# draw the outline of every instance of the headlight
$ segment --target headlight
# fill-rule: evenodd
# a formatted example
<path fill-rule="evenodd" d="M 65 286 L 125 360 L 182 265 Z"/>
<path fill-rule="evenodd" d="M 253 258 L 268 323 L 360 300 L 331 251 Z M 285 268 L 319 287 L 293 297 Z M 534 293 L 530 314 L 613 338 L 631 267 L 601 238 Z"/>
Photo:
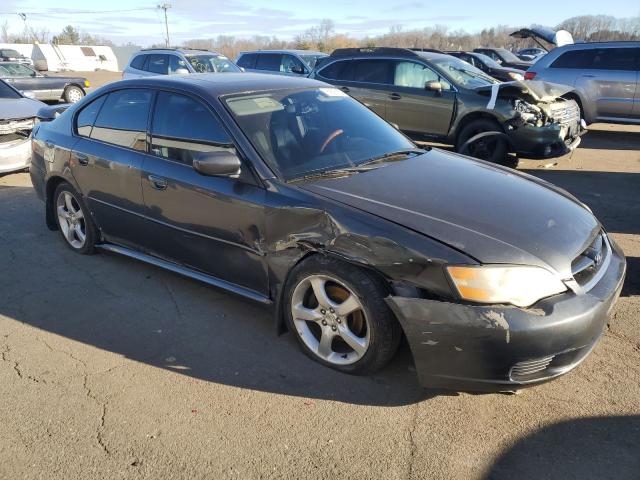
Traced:
<path fill-rule="evenodd" d="M 520 81 L 524 80 L 524 76 L 521 74 L 513 72 L 508 72 L 508 76 L 514 80 L 518 80 Z"/>
<path fill-rule="evenodd" d="M 480 303 L 503 304 L 512 304 L 519 307 L 528 307 L 543 298 L 566 291 L 567 289 L 564 283 L 547 270 L 538 267 L 526 266 L 486 265 L 488 266 L 451 266 L 447 268 L 450 277 L 458 293 L 463 299 Z"/>

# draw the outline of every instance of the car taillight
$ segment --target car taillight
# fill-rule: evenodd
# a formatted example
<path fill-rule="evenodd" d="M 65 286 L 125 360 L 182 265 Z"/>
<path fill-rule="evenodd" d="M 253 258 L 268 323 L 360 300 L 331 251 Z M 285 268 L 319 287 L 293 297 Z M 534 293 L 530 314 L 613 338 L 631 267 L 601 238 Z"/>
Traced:
<path fill-rule="evenodd" d="M 533 80 L 537 74 L 536 72 L 532 72 L 527 71 L 524 75 L 525 80 Z"/>

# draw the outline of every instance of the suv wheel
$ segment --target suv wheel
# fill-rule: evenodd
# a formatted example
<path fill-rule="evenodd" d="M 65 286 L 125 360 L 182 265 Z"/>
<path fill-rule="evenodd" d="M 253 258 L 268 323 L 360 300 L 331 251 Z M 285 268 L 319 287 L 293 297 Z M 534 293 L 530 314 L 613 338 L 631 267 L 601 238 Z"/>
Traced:
<path fill-rule="evenodd" d="M 505 161 L 509 150 L 508 142 L 504 133 L 498 123 L 492 120 L 482 118 L 469 122 L 460 132 L 456 145 L 456 151 L 459 153 L 484 160 L 496 163 L 501 163 Z"/>
<path fill-rule="evenodd" d="M 54 213 L 59 229 L 66 244 L 74 251 L 81 254 L 90 254 L 94 252 L 94 248 L 97 237 L 97 231 L 88 210 L 85 206 L 80 196 L 70 184 L 63 182 L 56 189 L 54 193 L 53 202 Z"/>
<path fill-rule="evenodd" d="M 384 300 L 387 294 L 381 282 L 366 271 L 328 257 L 314 255 L 296 266 L 291 273 L 285 292 L 285 314 L 289 328 L 294 334 L 303 352 L 313 359 L 336 370 L 352 374 L 369 374 L 385 366 L 395 354 L 401 337 L 401 327 Z"/>

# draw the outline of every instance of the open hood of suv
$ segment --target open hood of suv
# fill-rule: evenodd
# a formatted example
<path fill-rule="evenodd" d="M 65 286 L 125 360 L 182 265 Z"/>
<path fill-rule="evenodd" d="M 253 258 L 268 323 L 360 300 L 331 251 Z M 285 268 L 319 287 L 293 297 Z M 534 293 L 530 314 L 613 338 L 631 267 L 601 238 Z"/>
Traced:
<path fill-rule="evenodd" d="M 557 46 L 561 46 L 575 43 L 574 42 L 573 37 L 568 31 L 564 30 L 555 31 L 549 28 L 543 27 L 533 27 L 529 28 L 523 28 L 509 35 L 515 38 L 531 38 L 537 41 L 540 39 L 550 44 Z M 546 49 L 540 42 L 536 42 L 541 46 Z"/>
<path fill-rule="evenodd" d="M 426 153 L 406 160 L 385 164 L 373 170 L 333 179 L 315 179 L 299 184 L 301 188 L 388 220 L 442 242 L 484 263 L 501 263 L 535 265 L 554 270 L 565 278 L 571 278 L 571 261 L 585 249 L 602 228 L 593 215 L 568 193 L 545 182 L 515 171 L 451 153 L 434 149 Z"/>

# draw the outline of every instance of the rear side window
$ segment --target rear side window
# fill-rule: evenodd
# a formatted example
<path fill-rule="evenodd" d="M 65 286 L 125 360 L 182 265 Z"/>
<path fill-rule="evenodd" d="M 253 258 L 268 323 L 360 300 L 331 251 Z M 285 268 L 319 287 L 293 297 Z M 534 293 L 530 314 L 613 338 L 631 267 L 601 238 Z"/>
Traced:
<path fill-rule="evenodd" d="M 253 69 L 255 66 L 256 60 L 258 55 L 254 53 L 246 53 L 248 54 L 244 54 L 238 59 L 237 64 L 238 66 L 249 69 Z"/>
<path fill-rule="evenodd" d="M 392 67 L 394 62 L 390 60 L 376 59 L 372 60 L 354 60 L 354 80 L 360 82 L 366 83 L 387 84 L 392 84 Z"/>
<path fill-rule="evenodd" d="M 76 121 L 76 130 L 79 135 L 89 137 L 94 123 L 102 105 L 107 97 L 107 95 L 103 95 L 90 103 L 79 112 Z"/>
<path fill-rule="evenodd" d="M 138 70 L 143 70 L 143 68 L 146 56 L 144 55 L 139 55 L 132 59 L 132 60 L 130 64 L 131 67 Z"/>
<path fill-rule="evenodd" d="M 630 48 L 603 48 L 601 49 L 592 49 L 568 51 L 564 53 L 553 62 L 549 67 L 554 68 L 585 69 L 608 70 L 619 70 L 634 71 L 638 69 L 637 63 L 638 49 Z"/>
<path fill-rule="evenodd" d="M 339 80 L 348 81 L 353 79 L 353 63 L 349 60 L 343 60 L 341 61 L 337 61 L 330 64 L 323 68 L 319 71 L 319 75 L 325 78 L 333 80 Z"/>
<path fill-rule="evenodd" d="M 263 54 L 259 54 L 257 59 L 255 68 L 259 70 L 272 71 L 280 71 L 282 55 L 280 54 L 270 54 L 267 53 Z"/>
<path fill-rule="evenodd" d="M 194 156 L 199 152 L 210 152 L 233 148 L 231 140 L 217 119 L 204 104 L 187 96 L 165 92 L 159 92 L 156 102 L 151 129 L 152 137 L 151 154 L 188 165 L 192 165 Z"/>
<path fill-rule="evenodd" d="M 167 55 L 150 55 L 149 60 L 146 66 L 146 70 L 153 73 L 160 74 L 168 74 L 168 60 Z"/>
<path fill-rule="evenodd" d="M 91 138 L 124 147 L 140 151 L 146 151 L 146 132 L 152 94 L 149 90 L 138 89 L 127 89 L 113 92 L 108 95 L 101 108 L 90 135 Z"/>

